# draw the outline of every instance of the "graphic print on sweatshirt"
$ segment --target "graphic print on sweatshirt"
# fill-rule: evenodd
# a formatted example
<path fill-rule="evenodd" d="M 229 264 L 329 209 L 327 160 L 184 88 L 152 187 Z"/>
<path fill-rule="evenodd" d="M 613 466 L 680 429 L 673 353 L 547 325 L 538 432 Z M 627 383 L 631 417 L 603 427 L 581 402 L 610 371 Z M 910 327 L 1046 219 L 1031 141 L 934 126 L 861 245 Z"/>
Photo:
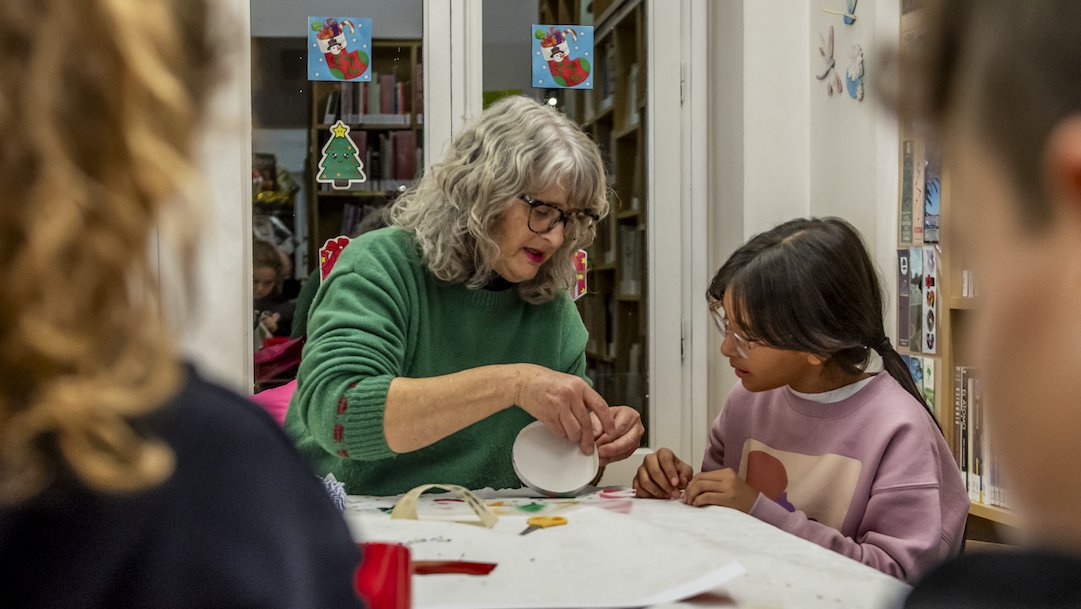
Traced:
<path fill-rule="evenodd" d="M 740 464 L 739 475 L 753 488 L 792 512 L 798 510 L 804 512 L 809 518 L 836 529 L 841 530 L 862 470 L 861 462 L 853 458 L 835 454 L 809 455 L 775 449 L 756 439 L 748 438 L 744 444 Z"/>

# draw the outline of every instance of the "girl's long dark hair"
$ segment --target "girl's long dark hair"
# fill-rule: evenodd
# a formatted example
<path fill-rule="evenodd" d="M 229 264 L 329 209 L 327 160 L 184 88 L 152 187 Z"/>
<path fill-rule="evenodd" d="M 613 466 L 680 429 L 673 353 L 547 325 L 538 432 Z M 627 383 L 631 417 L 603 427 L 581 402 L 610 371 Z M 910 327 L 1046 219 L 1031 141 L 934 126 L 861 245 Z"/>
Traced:
<path fill-rule="evenodd" d="M 843 219 L 830 217 L 792 220 L 754 237 L 735 251 L 715 275 L 707 292 L 710 302 L 721 302 L 726 292 L 732 292 L 732 309 L 725 312 L 746 334 L 746 338 L 776 348 L 812 353 L 823 356 L 846 373 L 859 374 L 867 368 L 872 350 L 882 357 L 884 369 L 935 418 L 901 356 L 890 344 L 883 325 L 883 296 L 877 274 L 857 230 Z"/>

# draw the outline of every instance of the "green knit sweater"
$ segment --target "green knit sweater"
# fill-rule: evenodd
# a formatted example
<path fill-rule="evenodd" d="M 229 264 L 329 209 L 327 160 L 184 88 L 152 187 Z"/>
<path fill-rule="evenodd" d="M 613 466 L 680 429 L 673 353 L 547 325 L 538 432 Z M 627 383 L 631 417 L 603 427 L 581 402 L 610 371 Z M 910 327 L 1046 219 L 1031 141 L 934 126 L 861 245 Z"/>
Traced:
<path fill-rule="evenodd" d="M 418 451 L 400 454 L 390 451 L 384 433 L 384 409 L 389 385 L 394 377 L 420 378 L 438 376 L 490 364 L 531 363 L 580 376 L 584 375 L 587 332 L 568 294 L 562 293 L 551 302 L 533 306 L 519 299 L 516 289 L 500 291 L 475 290 L 437 280 L 425 269 L 413 235 L 394 227 L 363 234 L 346 248 L 316 295 L 308 321 L 308 335 L 298 376 L 298 386 L 284 424 L 302 452 L 322 474 L 333 473 L 350 494 L 388 495 L 401 493 L 424 483 L 454 483 L 470 488 L 504 488 L 521 486 L 511 464 L 511 445 L 520 429 L 535 419 L 519 407 L 510 407 Z"/>

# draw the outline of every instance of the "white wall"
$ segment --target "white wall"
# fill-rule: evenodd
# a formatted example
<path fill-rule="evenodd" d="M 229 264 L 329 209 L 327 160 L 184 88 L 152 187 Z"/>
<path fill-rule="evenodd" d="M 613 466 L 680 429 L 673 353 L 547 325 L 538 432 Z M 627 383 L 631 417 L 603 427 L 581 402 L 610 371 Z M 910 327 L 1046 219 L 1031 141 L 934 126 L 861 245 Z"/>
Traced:
<path fill-rule="evenodd" d="M 890 302 L 887 307 L 887 333 L 894 331 L 896 217 L 898 180 L 897 169 L 898 126 L 894 115 L 881 103 L 875 81 L 882 73 L 878 64 L 883 46 L 896 45 L 899 29 L 899 0 L 882 0 L 858 4 L 856 23 L 844 26 L 840 17 L 820 11 L 820 6 L 836 7 L 824 0 L 814 0 L 810 17 L 810 39 L 807 50 L 810 61 L 808 76 L 811 87 L 810 103 L 811 154 L 811 213 L 818 216 L 833 215 L 844 217 L 861 231 L 876 263 Z M 825 38 L 832 23 L 835 33 L 835 58 L 842 73 L 847 68 L 852 44 L 862 44 L 865 62 L 865 97 L 861 103 L 846 95 L 827 97 L 825 83 L 813 78 L 826 65 L 818 53 L 819 33 Z"/>
<path fill-rule="evenodd" d="M 483 90 L 488 91 L 493 90 L 520 89 L 526 94 L 531 93 L 531 45 L 529 27 L 538 19 L 538 4 L 536 0 L 483 0 Z"/>
<path fill-rule="evenodd" d="M 307 36 L 306 17 L 316 15 L 327 15 L 371 18 L 374 36 L 378 38 L 399 38 L 418 39 L 422 37 L 423 24 L 422 20 L 423 0 L 317 0 L 306 2 L 298 2 L 294 0 L 250 0 L 252 36 Z M 248 2 L 241 2 L 247 11 Z"/>
<path fill-rule="evenodd" d="M 821 12 L 820 6 L 837 7 L 825 0 L 730 0 L 710 4 L 711 47 L 709 51 L 711 160 L 710 268 L 715 270 L 743 240 L 782 221 L 805 215 L 837 215 L 849 220 L 862 231 L 881 273 L 890 304 L 887 308 L 887 330 L 893 329 L 897 178 L 897 123 L 876 99 L 875 87 L 877 48 L 897 41 L 899 24 L 899 0 L 859 3 L 854 26 L 843 26 L 841 18 Z M 825 35 L 833 22 L 838 43 L 835 53 L 840 69 L 845 69 L 852 41 L 863 44 L 867 74 L 864 101 L 826 96 L 825 84 L 814 78 L 824 65 L 817 51 L 819 30 Z M 719 336 L 713 333 L 710 346 L 710 419 L 717 415 L 736 380 L 719 349 Z"/>
<path fill-rule="evenodd" d="M 808 4 L 792 0 L 744 0 L 711 3 L 710 106 L 712 197 L 710 275 L 747 238 L 782 221 L 810 213 L 810 86 L 807 80 Z M 720 351 L 719 335 L 712 333 L 710 346 L 709 385 L 710 419 L 716 416 L 736 379 Z"/>

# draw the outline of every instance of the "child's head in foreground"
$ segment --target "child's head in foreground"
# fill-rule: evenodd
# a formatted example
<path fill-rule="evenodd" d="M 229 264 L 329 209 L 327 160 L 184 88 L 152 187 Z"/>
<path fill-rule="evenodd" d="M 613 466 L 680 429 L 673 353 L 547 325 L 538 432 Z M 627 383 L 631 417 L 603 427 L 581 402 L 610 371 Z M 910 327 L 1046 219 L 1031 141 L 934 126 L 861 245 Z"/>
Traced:
<path fill-rule="evenodd" d="M 956 264 L 976 271 L 981 292 L 970 332 L 974 361 L 961 363 L 980 366 L 986 381 L 994 448 L 1003 458 L 1017 507 L 1027 514 L 1027 529 L 1040 542 L 1081 549 L 1081 469 L 1072 466 L 1081 460 L 1081 377 L 1077 370 L 1081 356 L 1081 103 L 1081 2 L 1062 0 L 1019 2 L 1012 0 L 951 0 L 927 3 L 923 51 L 906 66 L 903 106 L 915 118 L 927 120 L 944 141 L 944 163 L 950 176 L 953 225 L 948 227 L 951 250 L 964 253 Z"/>

